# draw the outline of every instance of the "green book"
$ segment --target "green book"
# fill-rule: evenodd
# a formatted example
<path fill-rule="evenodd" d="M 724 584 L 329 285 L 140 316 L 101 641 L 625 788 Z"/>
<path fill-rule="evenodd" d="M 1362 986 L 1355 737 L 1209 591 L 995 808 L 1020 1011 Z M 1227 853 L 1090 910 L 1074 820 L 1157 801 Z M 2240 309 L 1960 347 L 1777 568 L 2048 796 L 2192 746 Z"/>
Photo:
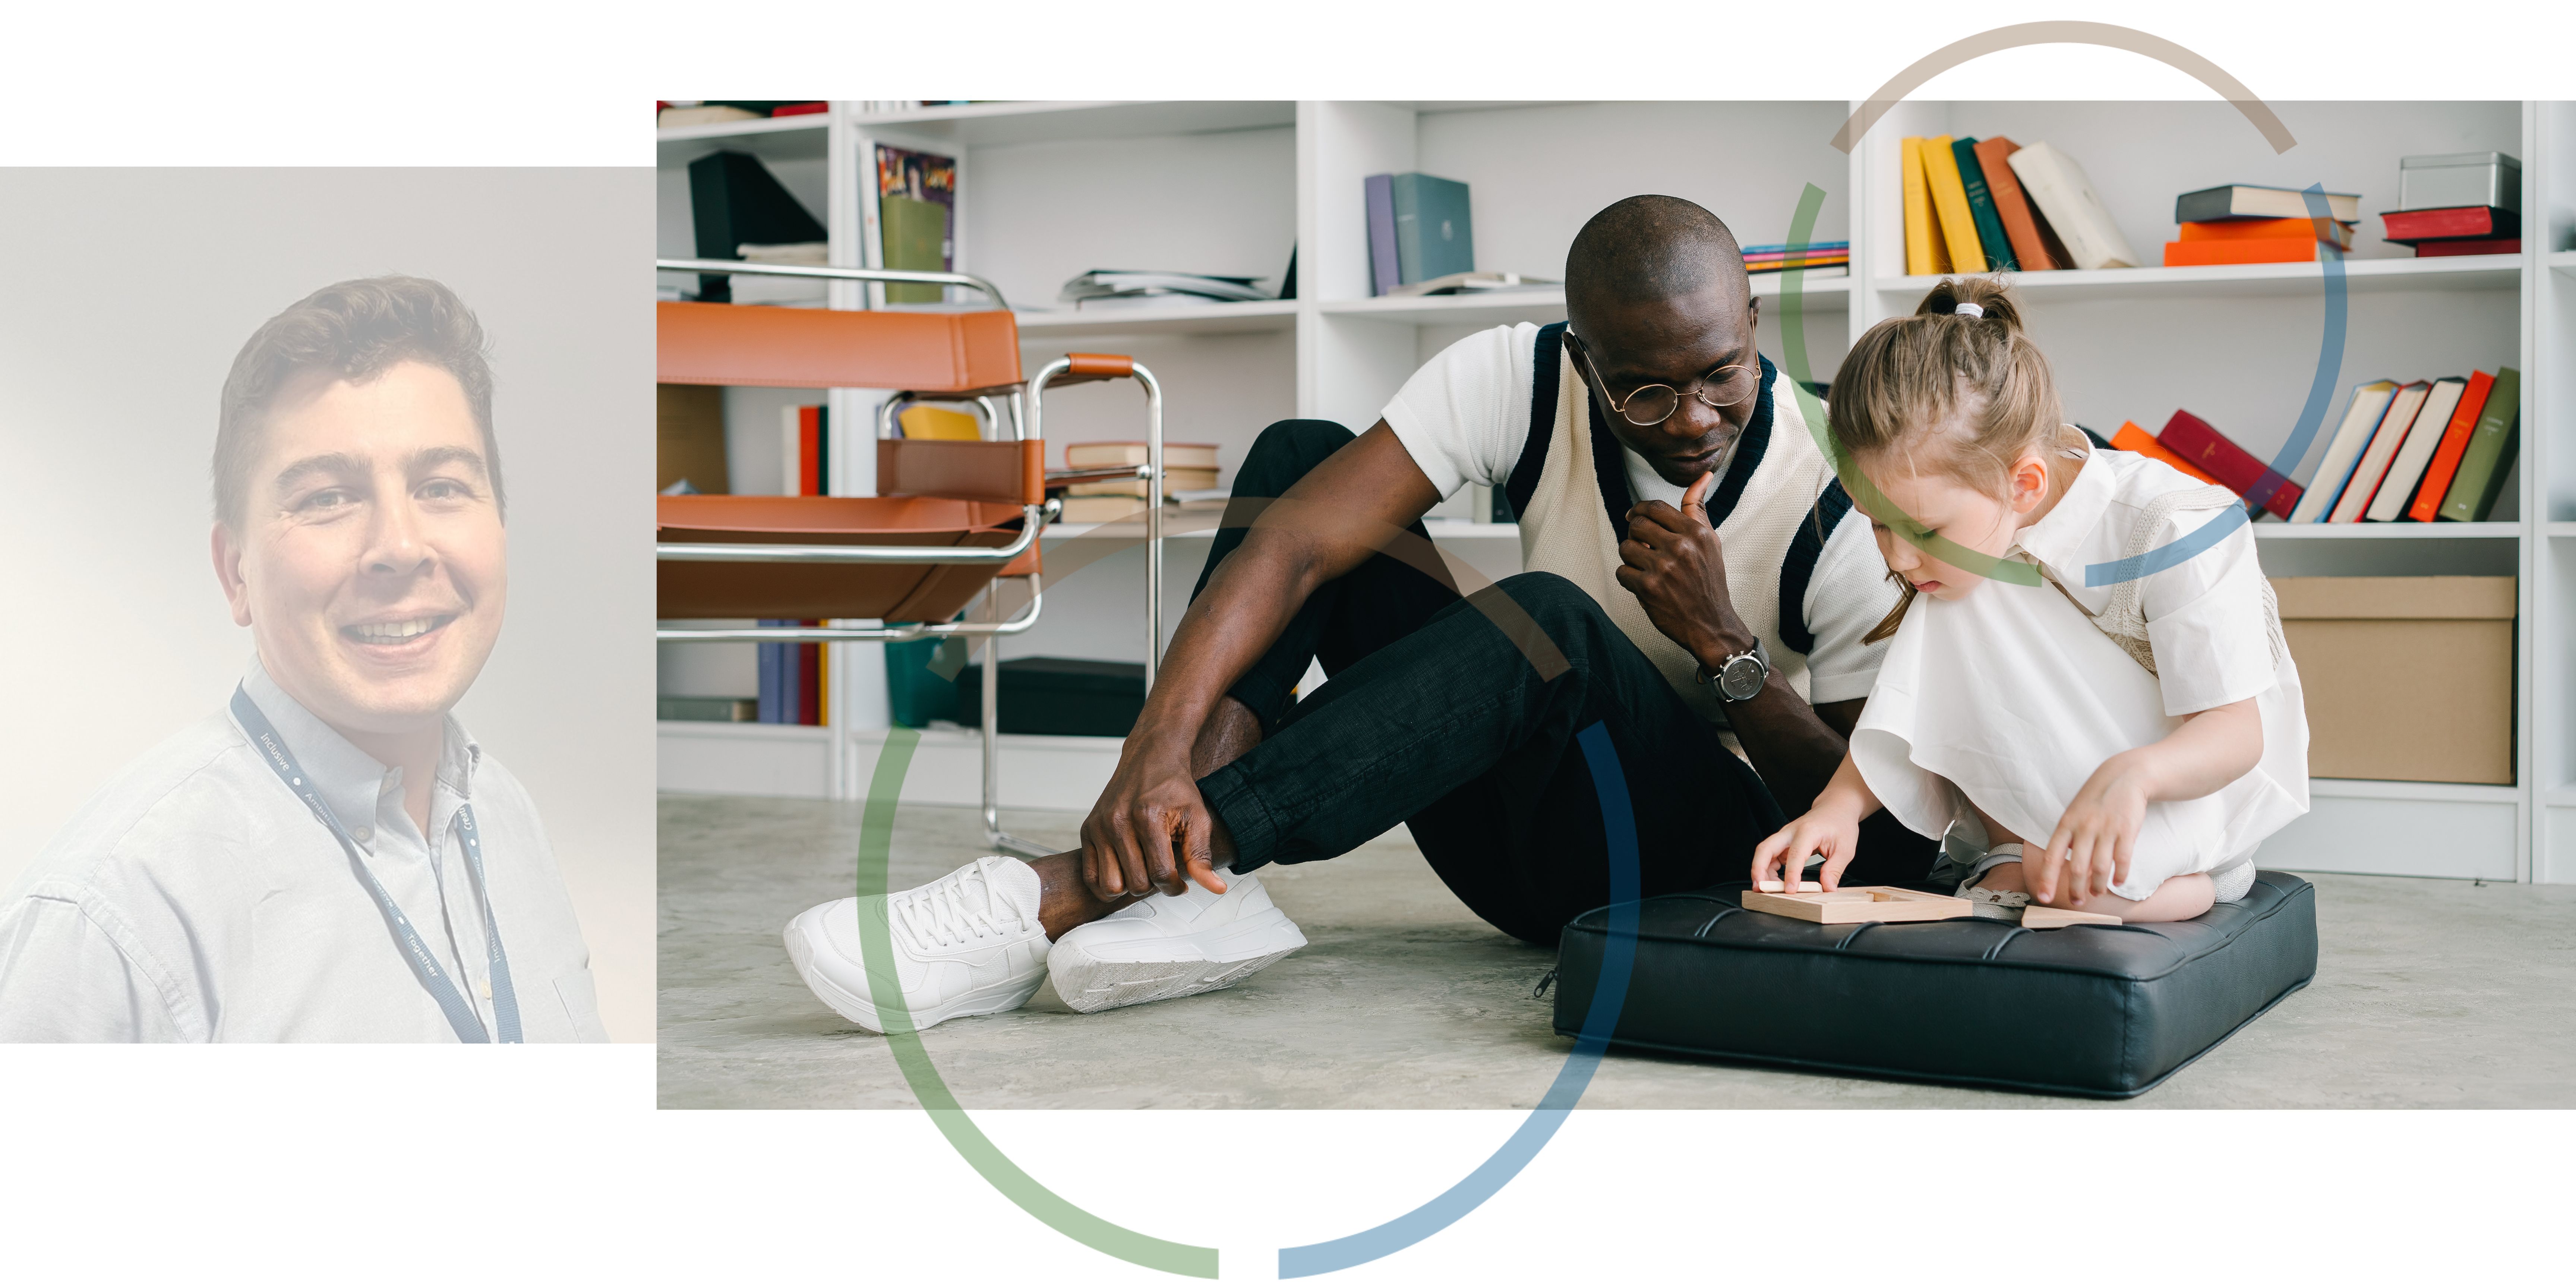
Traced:
<path fill-rule="evenodd" d="M 1988 271 L 2017 271 L 2017 266 L 2007 234 L 1983 176 L 1982 166 L 1974 150 L 1977 138 L 1956 138 L 1951 145 L 1971 212 L 1979 243 L 1988 262 Z"/>
<path fill-rule="evenodd" d="M 2519 407 L 2519 374 L 2513 367 L 2500 367 L 2438 514 L 2440 521 L 2481 522 L 2489 518 L 2514 459 Z"/>
<path fill-rule="evenodd" d="M 893 269 L 939 272 L 948 270 L 948 207 L 934 203 L 901 196 L 885 196 L 881 201 L 884 267 Z M 943 287 L 926 284 L 890 284 L 884 289 L 887 301 L 901 303 L 935 303 L 943 299 Z"/>
<path fill-rule="evenodd" d="M 1392 176 L 1391 191 L 1400 285 L 1421 282 L 1474 270 L 1468 184 L 1417 173 L 1405 173 Z"/>

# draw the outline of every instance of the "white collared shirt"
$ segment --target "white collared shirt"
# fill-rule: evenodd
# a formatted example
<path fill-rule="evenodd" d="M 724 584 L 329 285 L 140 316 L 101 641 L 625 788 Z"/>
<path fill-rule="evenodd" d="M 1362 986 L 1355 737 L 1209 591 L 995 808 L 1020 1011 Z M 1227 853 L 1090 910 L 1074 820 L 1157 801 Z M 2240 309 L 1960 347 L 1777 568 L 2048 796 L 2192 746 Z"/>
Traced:
<path fill-rule="evenodd" d="M 0 1041 L 242 1041 L 455 1042 L 457 1035 L 409 969 L 383 916 L 337 841 L 262 760 L 229 712 L 217 713 L 161 744 L 104 786 L 45 847 L 0 908 Z M 502 939 L 526 1041 L 605 1041 L 580 928 L 537 813 L 524 788 L 448 717 L 425 837 L 403 808 L 403 775 L 366 755 L 289 697 L 254 659 L 242 684 L 360 846 L 364 859 L 491 1031 L 496 1032 L 484 930 L 484 896 L 458 841 L 457 811 L 470 802 L 480 834 L 492 916 Z"/>

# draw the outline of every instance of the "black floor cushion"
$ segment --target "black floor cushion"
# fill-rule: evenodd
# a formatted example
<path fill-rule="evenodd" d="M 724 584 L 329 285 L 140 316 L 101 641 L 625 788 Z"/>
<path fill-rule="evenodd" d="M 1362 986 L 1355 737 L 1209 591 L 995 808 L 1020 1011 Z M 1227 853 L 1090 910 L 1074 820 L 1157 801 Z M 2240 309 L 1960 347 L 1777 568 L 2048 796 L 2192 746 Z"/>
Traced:
<path fill-rule="evenodd" d="M 1837 1072 L 2120 1099 L 2146 1092 L 2313 978 L 2317 957 L 2313 886 L 2295 875 L 2263 871 L 2245 899 L 2184 922 L 2035 930 L 1987 919 L 1827 926 L 1741 908 L 1742 882 L 1642 902 L 1634 974 L 1612 1041 L 1622 1047 Z M 1575 918 L 1561 940 L 1554 1020 L 1557 1033 L 1572 1036 L 1581 1028 L 1610 941 L 1608 908 Z"/>

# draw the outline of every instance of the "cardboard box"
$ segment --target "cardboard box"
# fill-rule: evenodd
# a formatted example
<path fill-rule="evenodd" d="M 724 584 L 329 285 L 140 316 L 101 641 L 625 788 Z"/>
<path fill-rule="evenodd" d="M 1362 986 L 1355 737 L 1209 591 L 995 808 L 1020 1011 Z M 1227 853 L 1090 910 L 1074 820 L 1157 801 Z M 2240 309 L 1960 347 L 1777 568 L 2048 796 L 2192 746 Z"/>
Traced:
<path fill-rule="evenodd" d="M 2286 639 L 2303 681 L 2310 734 L 2310 772 L 2312 777 L 2506 784 L 2513 782 L 2513 731 L 2515 578 L 2514 577 L 2310 577 L 2273 579 Z"/>

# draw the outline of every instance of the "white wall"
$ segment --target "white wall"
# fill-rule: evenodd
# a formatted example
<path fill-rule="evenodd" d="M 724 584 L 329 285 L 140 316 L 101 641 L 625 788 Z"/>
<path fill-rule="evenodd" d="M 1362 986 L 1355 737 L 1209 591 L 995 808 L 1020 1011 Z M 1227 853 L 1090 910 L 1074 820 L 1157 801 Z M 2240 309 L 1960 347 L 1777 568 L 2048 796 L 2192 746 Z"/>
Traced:
<path fill-rule="evenodd" d="M 474 307 L 492 340 L 497 431 L 509 501 L 512 602 L 498 648 L 457 715 L 530 789 L 543 812 L 589 943 L 606 1024 L 619 1041 L 653 1038 L 654 742 L 643 695 L 651 681 L 649 530 L 652 316 L 638 267 L 653 242 L 654 180 L 646 169 L 500 169 L 105 170 L 0 172 L 0 242 L 14 261 L 0 307 L 0 472 L 13 497 L 0 511 L 0 547 L 10 552 L 0 653 L 13 735 L 0 743 L 0 885 L 6 885 L 87 795 L 143 750 L 221 706 L 252 652 L 246 632 L 233 626 L 210 569 L 208 473 L 220 385 L 237 350 L 260 323 L 321 285 L 393 271 L 441 279 Z"/>

